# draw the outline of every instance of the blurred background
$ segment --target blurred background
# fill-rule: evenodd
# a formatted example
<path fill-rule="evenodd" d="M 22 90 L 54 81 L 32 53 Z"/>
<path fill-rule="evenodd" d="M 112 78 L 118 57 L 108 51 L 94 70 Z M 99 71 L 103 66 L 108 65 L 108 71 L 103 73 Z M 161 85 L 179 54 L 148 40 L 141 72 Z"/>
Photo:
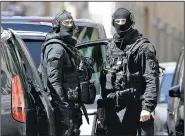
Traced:
<path fill-rule="evenodd" d="M 114 12 L 117 8 L 122 7 L 126 8 L 132 12 L 135 17 L 136 22 L 135 26 L 144 36 L 148 37 L 156 48 L 157 52 L 157 56 L 160 62 L 169 62 L 176 61 L 179 55 L 181 49 L 184 45 L 184 2 L 1 2 L 1 14 L 4 16 L 55 16 L 59 12 L 65 9 L 72 13 L 75 18 L 84 18 L 89 19 L 102 24 L 105 28 L 108 38 L 111 38 L 115 31 L 111 24 L 111 17 Z"/>

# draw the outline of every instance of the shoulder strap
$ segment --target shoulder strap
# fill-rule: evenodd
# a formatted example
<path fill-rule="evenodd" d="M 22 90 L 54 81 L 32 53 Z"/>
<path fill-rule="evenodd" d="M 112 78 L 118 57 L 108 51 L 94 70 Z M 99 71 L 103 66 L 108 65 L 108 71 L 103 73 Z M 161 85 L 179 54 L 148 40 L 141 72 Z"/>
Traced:
<path fill-rule="evenodd" d="M 136 51 L 143 43 L 149 43 L 148 39 L 146 38 L 139 38 L 141 39 L 137 39 L 139 40 L 134 43 L 136 44 L 133 44 L 130 50 L 132 52 Z"/>
<path fill-rule="evenodd" d="M 74 55 L 72 51 L 68 48 L 66 44 L 60 40 L 56 39 L 52 39 L 50 40 L 45 43 L 44 44 L 44 48 L 43 46 L 42 52 L 44 53 L 47 46 L 48 45 L 53 43 L 57 43 L 64 47 L 65 50 L 69 53 L 71 57 Z"/>
<path fill-rule="evenodd" d="M 50 44 L 57 43 L 61 45 L 63 48 L 64 46 L 64 48 L 68 53 L 71 58 L 74 58 L 75 56 L 75 54 L 71 51 L 72 50 L 68 48 L 67 45 L 60 40 L 56 39 L 52 39 L 48 41 L 43 44 L 41 50 L 41 65 L 39 66 L 39 70 L 43 69 L 42 68 L 44 58 L 44 54 L 46 47 Z M 73 62 L 72 63 L 73 65 Z"/>

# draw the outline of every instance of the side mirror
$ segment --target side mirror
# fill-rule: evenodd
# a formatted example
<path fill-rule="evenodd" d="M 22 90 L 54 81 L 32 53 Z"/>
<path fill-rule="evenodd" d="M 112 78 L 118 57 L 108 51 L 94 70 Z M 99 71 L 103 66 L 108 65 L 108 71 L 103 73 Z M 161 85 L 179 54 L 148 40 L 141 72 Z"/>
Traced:
<path fill-rule="evenodd" d="M 180 98 L 181 91 L 180 90 L 180 85 L 177 85 L 169 89 L 169 97 L 176 97 Z"/>
<path fill-rule="evenodd" d="M 173 87 L 169 89 L 169 93 L 168 106 L 168 113 L 170 116 L 174 116 L 177 114 L 175 114 L 177 111 L 177 107 L 179 106 L 180 100 L 180 92 L 181 94 L 180 90 L 180 86 L 178 85 L 174 86 Z"/>

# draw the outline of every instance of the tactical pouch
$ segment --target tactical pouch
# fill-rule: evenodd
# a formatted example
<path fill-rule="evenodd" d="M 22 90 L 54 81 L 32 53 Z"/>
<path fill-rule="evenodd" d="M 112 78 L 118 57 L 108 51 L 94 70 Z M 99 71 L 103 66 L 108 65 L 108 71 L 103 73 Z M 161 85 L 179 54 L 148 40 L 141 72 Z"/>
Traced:
<path fill-rule="evenodd" d="M 106 78 L 105 88 L 108 90 L 110 90 L 114 88 L 114 83 L 116 79 L 116 76 L 114 72 L 107 71 Z"/>
<path fill-rule="evenodd" d="M 70 101 L 78 102 L 79 100 L 79 95 L 80 97 L 79 90 L 80 92 L 79 88 L 80 89 L 78 86 L 78 82 L 77 73 L 72 73 L 68 74 L 64 74 L 64 81 L 63 86 L 66 91 L 67 99 Z"/>
<path fill-rule="evenodd" d="M 78 99 L 79 97 L 78 88 L 72 89 L 68 88 L 70 89 L 67 91 L 68 100 L 76 102 L 80 99 Z"/>
<path fill-rule="evenodd" d="M 89 82 L 89 81 L 85 82 L 81 82 L 80 84 L 81 88 L 81 98 L 83 103 L 86 104 L 93 104 L 95 100 L 96 96 L 96 88 L 94 84 Z"/>

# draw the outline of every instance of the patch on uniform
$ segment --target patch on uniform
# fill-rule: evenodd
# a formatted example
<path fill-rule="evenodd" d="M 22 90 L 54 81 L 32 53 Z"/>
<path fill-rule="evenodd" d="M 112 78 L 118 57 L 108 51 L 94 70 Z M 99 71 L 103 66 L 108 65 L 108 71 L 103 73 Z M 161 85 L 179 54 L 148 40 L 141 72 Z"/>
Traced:
<path fill-rule="evenodd" d="M 145 52 L 147 59 L 155 59 L 155 50 L 153 46 L 148 46 Z"/>
<path fill-rule="evenodd" d="M 153 60 L 149 60 L 149 64 L 151 68 L 155 68 L 156 66 L 156 62 Z"/>
<path fill-rule="evenodd" d="M 53 58 L 53 59 L 49 61 L 49 67 L 55 67 L 55 69 L 58 65 L 58 58 Z"/>

